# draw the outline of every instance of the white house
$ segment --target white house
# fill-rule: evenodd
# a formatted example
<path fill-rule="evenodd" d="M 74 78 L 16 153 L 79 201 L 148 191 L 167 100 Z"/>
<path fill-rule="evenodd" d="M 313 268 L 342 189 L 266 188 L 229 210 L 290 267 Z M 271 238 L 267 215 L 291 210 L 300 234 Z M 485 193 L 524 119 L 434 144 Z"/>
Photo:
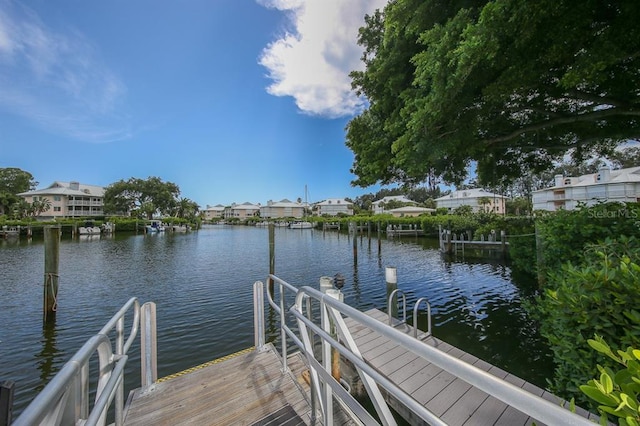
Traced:
<path fill-rule="evenodd" d="M 42 219 L 47 219 L 71 217 L 87 217 L 104 216 L 104 197 L 105 189 L 100 186 L 81 184 L 78 182 L 66 182 L 56 181 L 46 188 L 17 194 L 30 204 L 36 201 L 48 200 L 51 204 L 50 209 L 39 216 Z"/>
<path fill-rule="evenodd" d="M 554 186 L 533 192 L 532 201 L 534 210 L 542 210 L 555 211 L 560 209 L 573 210 L 581 203 L 588 205 L 593 205 L 599 202 L 640 202 L 640 197 L 640 166 L 625 169 L 611 170 L 607 167 L 603 167 L 596 173 L 589 174 L 576 177 L 565 177 L 561 175 L 555 175 Z"/>
<path fill-rule="evenodd" d="M 435 209 L 430 208 L 426 208 L 415 206 L 405 206 L 395 209 L 387 210 L 387 213 L 391 213 L 395 217 L 414 217 L 419 216 L 423 214 L 435 212 Z"/>
<path fill-rule="evenodd" d="M 461 206 L 470 206 L 474 212 L 478 212 L 482 211 L 489 212 L 493 212 L 499 214 L 505 214 L 505 202 L 508 197 L 486 191 L 481 188 L 469 189 L 454 191 L 444 196 L 435 199 L 437 208 L 447 208 L 450 212 Z"/>
<path fill-rule="evenodd" d="M 416 206 L 418 203 L 407 198 L 403 194 L 398 196 L 387 196 L 383 198 L 372 203 L 371 207 L 374 214 L 380 214 L 385 212 L 385 206 L 391 201 Z"/>
<path fill-rule="evenodd" d="M 314 208 L 317 215 L 320 216 L 326 215 L 331 216 L 336 216 L 339 214 L 349 215 L 353 215 L 353 204 L 350 202 L 342 198 L 331 198 L 315 204 Z"/>

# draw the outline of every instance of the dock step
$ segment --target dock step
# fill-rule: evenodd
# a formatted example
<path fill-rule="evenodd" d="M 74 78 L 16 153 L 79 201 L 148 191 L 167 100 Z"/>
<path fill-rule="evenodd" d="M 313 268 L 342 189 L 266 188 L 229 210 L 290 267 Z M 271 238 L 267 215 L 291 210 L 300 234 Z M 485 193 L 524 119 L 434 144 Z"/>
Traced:
<path fill-rule="evenodd" d="M 275 412 L 254 423 L 250 426 L 294 426 L 305 425 L 305 423 L 301 417 L 297 414 L 291 405 L 288 404 L 283 407 Z"/>

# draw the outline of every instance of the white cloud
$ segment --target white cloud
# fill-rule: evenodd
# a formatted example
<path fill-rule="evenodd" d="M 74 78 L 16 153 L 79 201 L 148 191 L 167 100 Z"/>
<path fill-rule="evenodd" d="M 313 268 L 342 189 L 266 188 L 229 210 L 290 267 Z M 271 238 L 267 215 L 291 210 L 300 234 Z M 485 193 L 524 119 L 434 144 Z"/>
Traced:
<path fill-rule="evenodd" d="M 263 50 L 259 62 L 268 69 L 268 76 L 273 82 L 266 90 L 271 94 L 277 96 L 292 96 L 301 111 L 311 115 L 325 116 L 330 118 L 352 115 L 362 110 L 365 101 L 354 94 L 351 89 L 351 81 L 348 75 L 351 71 L 364 69 L 361 61 L 362 49 L 357 45 L 358 29 L 364 25 L 364 16 L 384 7 L 388 0 L 257 0 L 263 6 L 280 10 L 288 14 L 292 25 L 291 32 L 285 31 L 281 37 L 271 43 Z"/>
<path fill-rule="evenodd" d="M 0 108 L 30 120 L 50 132 L 90 142 L 103 142 L 128 138 L 129 132 L 125 118 L 118 113 L 118 107 L 126 92 L 125 86 L 101 61 L 94 47 L 83 35 L 71 30 L 57 31 L 50 28 L 30 9 L 10 0 L 0 0 Z"/>

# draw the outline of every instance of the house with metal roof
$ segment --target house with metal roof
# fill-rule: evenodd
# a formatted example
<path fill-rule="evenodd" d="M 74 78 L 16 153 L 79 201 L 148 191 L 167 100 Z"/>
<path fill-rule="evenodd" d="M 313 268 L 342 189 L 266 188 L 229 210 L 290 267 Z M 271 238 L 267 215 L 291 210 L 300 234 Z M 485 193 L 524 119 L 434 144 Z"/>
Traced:
<path fill-rule="evenodd" d="M 437 208 L 446 208 L 451 212 L 457 208 L 463 206 L 470 206 L 473 212 L 491 212 L 499 214 L 505 214 L 507 197 L 487 191 L 481 188 L 473 188 L 471 189 L 457 190 L 436 199 L 435 200 Z"/>
<path fill-rule="evenodd" d="M 233 203 L 231 206 L 225 207 L 224 215 L 224 219 L 235 218 L 242 220 L 253 217 L 258 217 L 260 213 L 260 204 L 257 205 L 247 202 L 240 204 Z"/>
<path fill-rule="evenodd" d="M 305 215 L 305 209 L 307 204 L 300 202 L 293 202 L 287 199 L 282 199 L 284 200 L 273 202 L 275 201 L 269 200 L 267 204 L 260 207 L 260 217 L 265 219 L 282 218 L 303 218 Z"/>
<path fill-rule="evenodd" d="M 353 209 L 353 203 L 348 201 L 343 198 L 330 198 L 314 204 L 314 210 L 315 214 L 319 216 L 336 216 L 340 214 L 352 216 L 354 214 Z"/>
<path fill-rule="evenodd" d="M 545 189 L 534 191 L 532 195 L 533 209 L 538 210 L 556 211 L 561 209 L 572 210 L 582 204 L 589 206 L 602 202 L 640 202 L 640 166 L 611 171 L 609 167 L 600 168 L 598 172 L 575 177 L 567 177 L 560 175 L 554 176 L 554 186 Z"/>
<path fill-rule="evenodd" d="M 207 205 L 205 209 L 204 208 L 203 213 L 205 220 L 209 220 L 223 218 L 224 216 L 225 206 L 224 206 L 220 204 L 213 206 Z"/>
<path fill-rule="evenodd" d="M 379 200 L 375 201 L 371 204 L 371 208 L 374 214 L 380 214 L 385 213 L 385 206 L 389 204 L 389 202 L 394 202 L 394 204 L 401 203 L 405 205 L 411 205 L 415 206 L 419 203 L 409 199 L 403 195 L 399 195 L 397 196 L 386 196 Z"/>
<path fill-rule="evenodd" d="M 52 204 L 48 211 L 42 213 L 38 218 L 46 220 L 57 218 L 88 217 L 104 216 L 104 197 L 105 189 L 100 186 L 83 184 L 74 181 L 70 182 L 56 181 L 46 188 L 16 194 L 31 204 L 35 201 L 42 201 L 46 199 Z"/>
<path fill-rule="evenodd" d="M 435 209 L 416 206 L 405 206 L 385 211 L 395 217 L 414 217 L 419 216 L 423 214 L 429 214 L 436 211 Z"/>

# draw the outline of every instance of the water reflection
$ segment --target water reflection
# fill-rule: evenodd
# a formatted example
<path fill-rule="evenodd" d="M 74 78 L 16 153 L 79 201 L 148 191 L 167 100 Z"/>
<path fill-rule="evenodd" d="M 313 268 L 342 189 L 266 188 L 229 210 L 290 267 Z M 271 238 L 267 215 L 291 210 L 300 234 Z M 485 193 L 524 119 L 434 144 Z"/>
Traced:
<path fill-rule="evenodd" d="M 41 391 L 44 387 L 59 370 L 61 364 L 67 360 L 61 360 L 62 352 L 58 349 L 57 342 L 57 331 L 55 317 L 43 323 L 42 336 L 41 343 L 42 347 L 40 351 L 36 356 L 37 362 L 37 367 L 40 372 L 40 382 L 36 387 L 36 391 Z"/>

